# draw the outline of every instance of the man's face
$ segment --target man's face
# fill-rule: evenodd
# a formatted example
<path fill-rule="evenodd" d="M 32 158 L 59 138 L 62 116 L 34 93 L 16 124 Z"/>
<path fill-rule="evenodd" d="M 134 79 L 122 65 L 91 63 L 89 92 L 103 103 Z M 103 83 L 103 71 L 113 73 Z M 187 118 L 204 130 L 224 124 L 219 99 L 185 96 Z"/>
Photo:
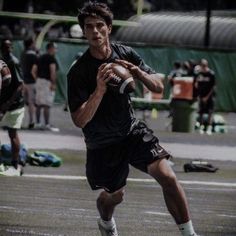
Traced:
<path fill-rule="evenodd" d="M 54 46 L 52 47 L 48 50 L 49 54 L 54 56 L 57 52 L 57 46 Z"/>
<path fill-rule="evenodd" d="M 90 45 L 93 46 L 98 47 L 105 44 L 109 39 L 109 35 L 111 32 L 111 26 L 107 26 L 105 21 L 102 18 L 98 17 L 87 17 L 86 19 L 85 17 L 84 31 L 84 35 L 88 40 Z"/>
<path fill-rule="evenodd" d="M 12 44 L 10 40 L 5 40 L 3 43 L 3 48 L 2 49 L 3 53 L 8 53 L 12 52 L 13 48 Z"/>

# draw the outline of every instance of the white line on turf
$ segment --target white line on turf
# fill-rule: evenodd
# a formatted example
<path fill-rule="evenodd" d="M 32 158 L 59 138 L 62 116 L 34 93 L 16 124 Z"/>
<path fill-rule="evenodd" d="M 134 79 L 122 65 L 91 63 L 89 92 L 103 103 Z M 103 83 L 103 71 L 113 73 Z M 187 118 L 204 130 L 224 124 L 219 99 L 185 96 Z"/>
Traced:
<path fill-rule="evenodd" d="M 46 175 L 28 174 L 24 174 L 23 177 L 34 178 L 45 178 L 63 180 L 85 180 L 88 179 L 84 176 L 80 176 L 62 175 Z M 190 181 L 180 180 L 180 183 L 188 185 L 205 185 L 212 186 L 229 187 L 236 187 L 236 183 L 217 182 L 199 181 Z M 154 183 L 157 182 L 153 179 L 132 178 L 128 178 L 127 181 L 132 182 L 150 183 Z"/>
<path fill-rule="evenodd" d="M 171 215 L 168 213 L 156 212 L 150 211 L 146 211 L 143 213 L 155 215 L 169 216 Z"/>
<path fill-rule="evenodd" d="M 236 218 L 236 215 L 229 215 L 223 214 L 219 214 L 217 215 L 223 217 Z"/>

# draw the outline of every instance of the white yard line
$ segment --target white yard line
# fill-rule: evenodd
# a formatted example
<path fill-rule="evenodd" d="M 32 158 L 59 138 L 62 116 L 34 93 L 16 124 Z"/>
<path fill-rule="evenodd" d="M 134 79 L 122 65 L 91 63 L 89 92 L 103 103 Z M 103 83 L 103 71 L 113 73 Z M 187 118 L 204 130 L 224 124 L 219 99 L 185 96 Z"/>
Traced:
<path fill-rule="evenodd" d="M 167 216 L 171 216 L 169 215 L 171 214 L 167 213 L 158 212 L 148 211 L 143 212 L 146 214 L 156 215 Z"/>
<path fill-rule="evenodd" d="M 32 174 L 24 174 L 23 177 L 34 178 L 45 178 L 63 180 L 87 180 L 86 176 L 79 176 L 61 175 L 46 175 L 40 174 L 42 175 Z M 236 187 L 236 183 L 217 182 L 199 181 L 188 181 L 180 180 L 180 183 L 187 185 L 201 185 L 205 186 L 206 185 L 210 186 L 229 187 Z M 153 179 L 132 178 L 128 178 L 127 181 L 132 182 L 150 183 L 154 183 L 157 182 Z"/>

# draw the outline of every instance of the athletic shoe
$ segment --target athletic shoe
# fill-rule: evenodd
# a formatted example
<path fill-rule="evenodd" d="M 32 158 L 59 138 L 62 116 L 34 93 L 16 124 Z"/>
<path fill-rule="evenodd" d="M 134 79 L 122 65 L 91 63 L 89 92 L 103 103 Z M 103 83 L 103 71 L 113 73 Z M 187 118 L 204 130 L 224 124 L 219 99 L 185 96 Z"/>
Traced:
<path fill-rule="evenodd" d="M 101 233 L 101 236 L 118 236 L 118 233 L 116 227 L 115 220 L 113 225 L 112 228 L 109 228 L 105 226 L 101 219 L 98 219 L 98 223 L 99 229 Z"/>
<path fill-rule="evenodd" d="M 5 176 L 21 176 L 23 174 L 23 170 L 21 165 L 18 165 L 18 167 L 16 170 L 13 166 L 5 167 L 5 170 L 1 172 L 0 171 L 0 175 Z"/>
<path fill-rule="evenodd" d="M 35 125 L 34 123 L 30 123 L 28 126 L 28 129 L 33 129 Z"/>
<path fill-rule="evenodd" d="M 45 127 L 45 130 L 48 130 L 54 132 L 59 132 L 60 131 L 59 128 L 57 128 L 49 124 L 48 123 Z"/>
<path fill-rule="evenodd" d="M 206 134 L 207 133 L 208 135 L 212 135 L 212 126 L 210 124 L 207 128 Z"/>
<path fill-rule="evenodd" d="M 42 124 L 40 123 L 36 123 L 34 127 L 35 129 L 42 130 L 43 128 Z"/>
<path fill-rule="evenodd" d="M 5 171 L 5 167 L 4 164 L 1 164 L 0 167 L 0 173 Z"/>
<path fill-rule="evenodd" d="M 204 134 L 205 130 L 203 129 L 205 129 L 204 125 L 201 125 L 199 131 L 200 134 Z"/>

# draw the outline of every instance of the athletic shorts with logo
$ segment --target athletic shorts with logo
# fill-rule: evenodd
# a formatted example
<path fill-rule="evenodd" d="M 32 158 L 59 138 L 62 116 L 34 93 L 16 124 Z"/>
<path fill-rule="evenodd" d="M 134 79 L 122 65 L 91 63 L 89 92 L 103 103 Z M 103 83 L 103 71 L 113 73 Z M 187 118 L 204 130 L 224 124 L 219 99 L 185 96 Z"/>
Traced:
<path fill-rule="evenodd" d="M 125 139 L 118 143 L 113 144 L 107 147 L 99 149 L 87 149 L 87 154 L 86 173 L 88 181 L 90 185 L 93 190 L 99 189 L 103 189 L 111 193 L 116 191 L 126 185 L 126 180 L 128 176 L 129 172 L 129 164 L 138 169 L 146 173 L 148 165 L 156 161 L 156 160 L 166 158 L 167 160 L 171 156 L 164 148 L 159 145 L 159 141 L 157 137 L 153 135 L 153 131 L 147 127 L 145 123 L 139 121 L 132 127 L 131 131 Z"/>

